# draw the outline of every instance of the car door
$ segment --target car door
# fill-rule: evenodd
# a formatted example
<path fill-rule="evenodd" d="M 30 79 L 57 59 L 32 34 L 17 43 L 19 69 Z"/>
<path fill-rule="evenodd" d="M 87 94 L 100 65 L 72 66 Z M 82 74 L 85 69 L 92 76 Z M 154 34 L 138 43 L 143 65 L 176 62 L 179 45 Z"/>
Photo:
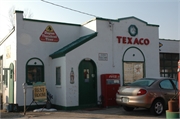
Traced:
<path fill-rule="evenodd" d="M 178 78 L 177 81 L 173 79 L 171 80 L 176 88 L 176 92 L 174 93 L 176 93 L 176 97 L 179 98 L 178 93 L 179 87 Z"/>
<path fill-rule="evenodd" d="M 172 83 L 169 79 L 165 79 L 167 80 L 164 80 L 160 82 L 160 86 L 162 94 L 166 101 L 167 102 L 172 98 L 175 96 L 175 89 Z"/>

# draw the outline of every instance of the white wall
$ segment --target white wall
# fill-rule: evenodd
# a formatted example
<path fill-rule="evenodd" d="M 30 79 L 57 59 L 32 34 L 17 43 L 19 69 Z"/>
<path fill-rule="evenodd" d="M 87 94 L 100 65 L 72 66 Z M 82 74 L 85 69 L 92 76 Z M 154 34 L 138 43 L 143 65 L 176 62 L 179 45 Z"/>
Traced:
<path fill-rule="evenodd" d="M 179 47 L 180 45 L 180 41 L 176 40 L 178 41 L 166 40 L 161 40 L 160 38 L 159 42 L 163 45 L 159 48 L 161 50 L 158 52 L 163 53 L 179 53 L 180 51 Z"/>
<path fill-rule="evenodd" d="M 136 47 L 140 50 L 132 50 L 132 52 L 136 54 L 134 59 L 142 61 L 143 57 L 140 51 L 142 51 L 145 57 L 145 66 L 146 76 L 151 76 L 155 77 L 159 76 L 159 50 L 158 27 L 150 26 L 148 26 L 144 23 L 135 19 L 130 19 L 126 20 L 122 20 L 119 22 L 113 22 L 114 24 L 114 28 L 110 29 L 109 25 L 109 21 L 97 20 L 97 28 L 98 36 L 89 41 L 70 52 L 66 54 L 66 60 L 67 82 L 67 88 L 69 87 L 66 92 L 67 96 L 67 106 L 78 106 L 78 97 L 79 93 L 78 86 L 79 88 L 78 79 L 78 67 L 80 62 L 85 58 L 90 58 L 96 63 L 97 67 L 97 87 L 98 93 L 97 99 L 101 94 L 101 87 L 100 76 L 101 74 L 110 73 L 119 73 L 121 78 L 121 86 L 123 83 L 123 78 L 122 59 L 124 52 L 130 47 Z M 150 44 L 148 45 L 127 44 L 119 43 L 118 42 L 117 36 L 130 37 L 134 38 L 132 39 L 139 38 L 137 39 L 143 38 L 147 38 L 150 40 Z M 138 29 L 138 34 L 134 37 L 130 36 L 128 32 L 128 28 L 131 24 L 135 24 Z M 73 85 L 69 83 L 70 78 L 68 78 L 71 70 L 71 67 L 75 68 L 74 69 L 75 78 L 75 82 Z M 108 53 L 108 61 L 99 61 L 98 58 L 98 54 L 100 53 Z M 126 57 L 127 55 L 126 54 L 125 59 L 127 59 Z"/>
<path fill-rule="evenodd" d="M 51 57 L 49 62 L 51 63 L 51 70 L 52 74 L 50 79 L 52 79 L 47 82 L 47 83 L 52 85 L 48 85 L 48 87 L 46 88 L 51 89 L 50 92 L 53 96 L 53 98 L 51 102 L 54 104 L 64 106 L 66 106 L 66 88 L 67 90 L 66 83 L 66 79 L 67 81 L 66 74 L 66 58 L 64 57 L 60 57 L 62 58 L 51 59 Z M 61 85 L 55 85 L 56 83 L 56 67 L 61 67 Z"/>
<path fill-rule="evenodd" d="M 17 80 L 18 82 L 17 87 L 17 96 L 23 98 L 18 98 L 17 102 L 20 106 L 24 104 L 23 101 L 24 101 L 22 85 L 26 80 L 26 64 L 28 60 L 34 57 L 36 57 L 42 60 L 44 64 L 44 81 L 46 82 L 47 90 L 48 90 L 53 93 L 53 89 L 55 85 L 56 84 L 52 82 L 56 80 L 54 79 L 56 78 L 52 77 L 56 75 L 51 71 L 52 67 L 52 63 L 51 65 L 52 59 L 48 56 L 68 44 L 75 40 L 79 38 L 80 30 L 80 26 L 61 24 L 59 24 L 40 21 L 24 20 L 22 18 L 22 13 L 16 13 L 17 17 L 16 16 L 17 22 L 16 26 L 17 34 L 17 62 L 17 74 L 18 72 Z M 41 35 L 49 24 L 50 24 L 59 38 L 59 42 L 55 43 L 56 42 L 43 42 L 39 39 Z M 27 92 L 27 104 L 30 104 L 32 100 L 32 86 L 29 86 Z M 54 101 L 55 102 L 58 100 Z M 58 102 L 61 103 L 63 102 Z"/>
<path fill-rule="evenodd" d="M 97 24 L 96 26 L 97 22 L 96 20 L 92 20 L 91 22 L 88 22 L 82 25 L 80 29 L 80 37 L 91 34 L 97 31 Z"/>

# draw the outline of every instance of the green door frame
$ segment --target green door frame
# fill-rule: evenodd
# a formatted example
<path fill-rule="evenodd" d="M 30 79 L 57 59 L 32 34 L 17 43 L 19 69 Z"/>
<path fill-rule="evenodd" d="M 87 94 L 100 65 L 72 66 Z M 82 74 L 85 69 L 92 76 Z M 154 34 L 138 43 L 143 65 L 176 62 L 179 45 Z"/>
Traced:
<path fill-rule="evenodd" d="M 94 70 L 95 74 L 95 78 L 94 76 L 95 84 L 95 97 L 93 98 L 96 98 L 95 101 L 96 99 L 96 104 L 94 105 L 80 105 L 80 95 L 81 97 L 80 90 L 80 76 L 79 77 L 79 104 L 80 108 L 84 108 L 89 107 L 97 106 L 97 72 L 97 68 L 95 62 L 91 59 L 87 61 L 89 61 L 93 66 L 93 68 L 95 71 Z M 79 70 L 78 68 L 79 76 L 80 74 L 80 70 L 82 66 L 81 67 L 82 63 L 83 62 L 88 60 L 85 59 L 83 59 L 79 64 Z"/>
<path fill-rule="evenodd" d="M 146 77 L 146 71 L 145 67 L 146 69 L 145 63 L 146 65 L 145 61 L 145 57 L 143 53 L 139 48 L 132 46 L 128 48 L 127 48 L 124 53 L 122 59 L 122 64 L 123 78 L 123 87 L 125 85 L 124 82 L 124 62 L 138 62 L 136 63 L 140 62 L 138 63 L 143 63 L 143 70 L 144 68 L 143 73 L 143 77 Z M 125 55 L 128 50 L 132 48 L 134 48 L 138 50 L 139 52 L 140 50 L 140 54 L 141 53 L 143 57 L 143 61 L 125 61 L 124 58 Z"/>
<path fill-rule="evenodd" d="M 9 103 L 14 103 L 14 66 L 12 62 L 9 67 L 10 68 L 9 73 Z"/>

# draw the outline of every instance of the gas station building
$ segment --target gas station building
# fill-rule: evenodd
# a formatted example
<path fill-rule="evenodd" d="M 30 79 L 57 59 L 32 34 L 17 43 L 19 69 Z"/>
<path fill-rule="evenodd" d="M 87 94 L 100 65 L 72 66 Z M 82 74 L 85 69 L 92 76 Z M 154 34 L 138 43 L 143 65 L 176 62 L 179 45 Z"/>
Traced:
<path fill-rule="evenodd" d="M 15 11 L 15 26 L 11 31 L 4 39 L 0 41 L 0 75 L 1 91 L 3 95 L 3 103 L 12 103 L 17 104 L 22 108 L 24 104 L 24 96 L 22 84 L 27 82 L 27 96 L 26 105 L 29 105 L 33 99 L 32 92 L 33 88 L 32 84 L 36 82 L 46 82 L 46 88 L 53 96 L 51 103 L 56 107 L 62 109 L 77 109 L 83 107 L 94 106 L 100 101 L 101 91 L 101 74 L 113 74 L 109 76 L 114 77 L 114 74 L 119 74 L 120 82 L 118 82 L 121 86 L 129 84 L 138 79 L 145 77 L 177 77 L 177 71 L 179 56 L 179 40 L 159 39 L 159 25 L 150 24 L 136 17 L 128 17 L 115 20 L 112 19 L 98 18 L 93 19 L 83 24 L 76 24 L 30 19 L 23 18 L 23 11 Z"/>

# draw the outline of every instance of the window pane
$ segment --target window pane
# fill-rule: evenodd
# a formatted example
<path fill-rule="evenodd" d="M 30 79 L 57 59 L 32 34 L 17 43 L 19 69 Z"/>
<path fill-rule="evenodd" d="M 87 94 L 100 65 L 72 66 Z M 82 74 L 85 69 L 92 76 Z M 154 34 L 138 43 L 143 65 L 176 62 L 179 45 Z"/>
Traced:
<path fill-rule="evenodd" d="M 173 86 L 169 80 L 165 80 L 160 83 L 160 87 L 163 89 L 174 89 Z"/>
<path fill-rule="evenodd" d="M 176 80 L 172 80 L 176 86 L 177 89 L 179 89 L 178 83 L 178 79 L 176 83 Z"/>
<path fill-rule="evenodd" d="M 61 71 L 60 67 L 56 67 L 56 85 L 60 85 L 61 81 Z"/>
<path fill-rule="evenodd" d="M 178 61 L 172 61 L 172 65 L 174 66 L 178 66 Z"/>
<path fill-rule="evenodd" d="M 171 59 L 171 54 L 164 54 L 164 59 Z"/>
<path fill-rule="evenodd" d="M 177 60 L 178 62 L 179 56 L 178 54 L 177 54 L 172 54 L 172 60 Z"/>
<path fill-rule="evenodd" d="M 163 54 L 160 54 L 160 59 L 163 59 Z"/>
<path fill-rule="evenodd" d="M 164 67 L 160 67 L 160 72 L 164 72 Z"/>
<path fill-rule="evenodd" d="M 163 60 L 160 60 L 160 65 L 161 67 L 165 65 L 164 64 Z"/>
<path fill-rule="evenodd" d="M 163 77 L 164 77 L 164 74 L 161 73 L 160 76 Z"/>
<path fill-rule="evenodd" d="M 164 77 L 170 77 L 170 74 L 164 74 Z"/>
<path fill-rule="evenodd" d="M 28 77 L 27 82 L 31 84 L 34 83 L 38 82 L 42 82 L 43 81 L 42 76 L 43 72 L 42 71 L 42 67 L 38 66 L 37 67 L 35 66 L 30 66 L 26 69 L 28 70 L 27 73 L 28 73 L 27 76 Z"/>
<path fill-rule="evenodd" d="M 164 69 L 166 73 L 171 73 L 172 71 L 171 67 L 165 67 L 165 69 Z"/>
<path fill-rule="evenodd" d="M 173 71 L 174 73 L 177 72 L 177 68 L 173 68 Z"/>
<path fill-rule="evenodd" d="M 165 66 L 171 66 L 171 61 L 165 61 Z"/>

